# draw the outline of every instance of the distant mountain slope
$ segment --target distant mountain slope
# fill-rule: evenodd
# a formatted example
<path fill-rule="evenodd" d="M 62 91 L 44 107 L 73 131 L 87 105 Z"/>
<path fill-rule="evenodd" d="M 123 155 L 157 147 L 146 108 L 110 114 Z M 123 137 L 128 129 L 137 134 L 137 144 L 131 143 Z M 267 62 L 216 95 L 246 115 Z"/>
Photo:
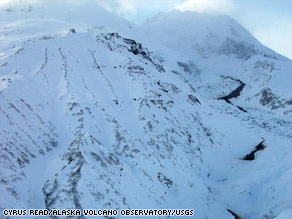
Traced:
<path fill-rule="evenodd" d="M 195 65 L 197 72 L 200 71 L 203 78 L 201 86 L 204 87 L 204 84 L 208 78 L 215 77 L 216 84 L 222 75 L 226 75 L 240 79 L 247 84 L 239 98 L 241 104 L 247 105 L 247 107 L 255 106 L 269 109 L 286 114 L 291 114 L 292 110 L 292 61 L 276 53 L 260 44 L 252 35 L 235 21 L 229 17 L 225 16 L 214 16 L 192 12 L 184 12 L 174 11 L 167 14 L 162 14 L 147 21 L 142 30 L 168 47 L 185 54 L 189 59 L 191 64 Z M 211 96 L 216 99 L 216 92 Z M 205 91 L 200 94 L 204 95 Z M 195 78 L 192 74 L 191 78 Z"/>
<path fill-rule="evenodd" d="M 87 28 L 106 29 L 104 30 L 110 31 L 113 29 L 123 31 L 123 30 L 128 31 L 131 25 L 128 21 L 108 12 L 94 1 L 90 0 L 87 0 L 83 2 L 73 1 L 64 1 L 52 0 L 48 1 L 46 0 L 32 1 L 16 0 L 8 4 L 1 4 L 0 9 L 0 17 L 1 25 L 9 24 L 23 20 L 40 19 L 44 20 L 51 19 L 75 26 L 79 30 L 87 30 Z"/>
<path fill-rule="evenodd" d="M 234 218 L 233 213 L 243 218 L 270 218 L 291 215 L 292 201 L 291 157 L 292 147 L 290 104 L 285 102 L 289 100 L 289 78 L 281 87 L 275 84 L 284 71 L 279 69 L 289 68 L 291 61 L 275 54 L 276 59 L 266 57 L 262 54 L 252 54 L 249 58 L 237 57 L 237 50 L 230 49 L 235 53 L 225 54 L 212 53 L 218 48 L 214 39 L 214 47 L 207 57 L 203 57 L 190 47 L 180 48 L 177 35 L 166 37 L 164 43 L 159 42 L 163 36 L 170 35 L 162 29 L 159 33 L 160 18 L 143 28 L 137 27 L 107 12 L 97 4 L 73 4 L 66 1 L 58 4 L 59 13 L 50 5 L 32 5 L 33 14 L 27 15 L 30 11 L 22 11 L 22 5 L 3 7 L 0 14 L 5 22 L 0 28 L 0 202 L 1 218 L 8 218 L 1 215 L 4 208 L 62 208 L 95 209 L 99 208 L 134 209 L 158 208 L 163 209 L 194 209 L 194 218 Z M 260 103 L 261 97 L 255 95 L 266 87 L 278 95 L 284 105 L 275 109 L 276 97 L 269 99 L 269 92 L 266 99 L 267 104 Z M 263 47 L 241 27 L 237 28 L 243 39 L 260 51 L 272 52 Z M 204 17 L 208 22 L 200 24 L 203 29 L 214 18 L 200 14 L 181 14 L 176 18 L 178 11 L 168 15 L 176 22 L 185 20 L 184 16 Z M 217 37 L 223 40 L 229 30 L 228 22 L 237 27 L 236 23 L 228 18 L 222 16 L 221 26 L 227 30 Z M 241 66 L 240 72 L 230 71 Z M 230 36 L 237 44 L 238 37 Z M 177 48 L 168 43 L 170 38 Z M 225 45 L 233 47 L 229 40 Z M 268 65 L 273 60 L 274 65 Z"/>

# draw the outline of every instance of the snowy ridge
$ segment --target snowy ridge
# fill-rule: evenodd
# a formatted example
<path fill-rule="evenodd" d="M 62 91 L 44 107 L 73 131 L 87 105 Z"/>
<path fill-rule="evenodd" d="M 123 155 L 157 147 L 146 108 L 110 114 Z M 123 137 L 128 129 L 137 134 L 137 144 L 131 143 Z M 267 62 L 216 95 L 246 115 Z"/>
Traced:
<path fill-rule="evenodd" d="M 191 60 L 187 63 L 189 70 L 195 62 L 195 72 L 202 72 L 202 78 L 200 86 L 204 86 L 207 79 L 213 78 L 214 82 L 221 81 L 220 76 L 225 75 L 239 79 L 247 84 L 240 98 L 240 102 L 248 107 L 256 105 L 261 108 L 278 109 L 277 111 L 286 114 L 291 114 L 292 92 L 291 84 L 292 82 L 292 64 L 290 60 L 279 55 L 262 45 L 246 30 L 235 21 L 229 17 L 225 16 L 213 16 L 205 14 L 190 12 L 183 13 L 178 11 L 174 11 L 167 14 L 161 14 L 157 17 L 145 23 L 142 31 L 154 38 L 158 40 L 163 44 L 170 48 L 185 54 Z M 193 75 L 188 80 L 194 80 Z"/>
<path fill-rule="evenodd" d="M 159 40 L 168 32 L 159 33 L 157 29 L 161 22 L 161 18 L 152 21 L 142 30 L 107 12 L 99 6 L 87 3 L 81 7 L 101 14 L 99 21 L 85 19 L 72 26 L 71 16 L 62 18 L 49 7 L 33 5 L 35 15 L 17 16 L 22 11 L 9 6 L 6 16 L 10 16 L 1 27 L 0 76 L 0 147 L 1 178 L 0 183 L 0 209 L 9 208 L 87 208 L 164 208 L 188 208 L 196 210 L 193 218 L 233 218 L 232 213 L 244 218 L 290 218 L 292 206 L 291 153 L 291 109 L 289 87 L 291 61 L 276 54 L 260 45 L 251 35 L 228 18 L 221 17 L 222 34 L 213 33 L 215 37 L 224 41 L 210 40 L 208 57 L 204 57 L 178 43 L 173 44 L 165 37 L 165 44 L 161 46 Z M 205 17 L 207 23 L 196 24 L 203 28 L 214 25 L 214 18 L 207 15 L 171 12 L 171 22 L 180 22 L 190 17 L 187 25 L 183 29 L 192 24 L 194 17 Z M 229 101 L 219 100 L 238 88 L 243 82 L 245 86 L 234 96 L 229 96 Z M 264 148 L 253 153 L 253 159 L 245 159 L 264 138 Z M 250 45 L 238 54 L 238 37 Z M 70 13 L 82 6 L 63 2 Z M 220 42 L 230 49 L 218 54 Z M 279 86 L 276 82 L 282 83 L 282 75 L 287 75 L 287 82 Z M 230 24 L 237 30 L 233 35 L 229 32 Z M 228 62 L 231 66 L 220 65 L 220 61 Z M 151 32 L 151 38 L 144 36 L 146 31 Z M 206 37 L 198 31 L 198 39 Z M 224 42 L 226 34 L 232 41 Z M 105 28 L 92 28 L 94 24 Z M 179 50 L 171 45 L 181 45 Z M 208 46 L 201 42 L 197 45 Z"/>

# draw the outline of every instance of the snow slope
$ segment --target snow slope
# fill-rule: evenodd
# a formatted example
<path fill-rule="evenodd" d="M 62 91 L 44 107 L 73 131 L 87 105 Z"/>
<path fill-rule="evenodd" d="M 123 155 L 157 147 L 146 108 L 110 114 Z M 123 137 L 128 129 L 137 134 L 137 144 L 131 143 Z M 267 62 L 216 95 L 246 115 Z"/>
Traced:
<path fill-rule="evenodd" d="M 245 30 L 228 17 L 215 18 L 202 14 L 172 12 L 153 19 L 144 27 L 137 27 L 107 12 L 95 3 L 77 4 L 59 1 L 51 3 L 31 5 L 22 1 L 22 4 L 8 5 L 1 7 L 0 48 L 0 161 L 1 165 L 0 194 L 1 218 L 6 218 L 1 214 L 4 208 L 76 208 L 80 209 L 97 208 L 130 208 L 195 209 L 193 218 L 234 218 L 231 212 L 243 218 L 289 218 L 292 209 L 291 142 L 291 104 L 287 103 L 290 99 L 291 61 L 274 53 L 261 45 Z M 229 103 L 219 98 L 230 93 L 240 85 L 239 80 L 246 84 L 236 98 L 231 98 Z M 255 152 L 253 160 L 244 160 L 245 156 L 253 151 L 264 138 L 265 149 Z M 209 48 L 206 58 L 188 43 Z M 239 39 L 249 45 L 243 52 L 233 48 Z M 200 30 L 211 28 L 214 39 L 206 42 L 208 33 Z M 186 32 L 192 25 L 195 32 Z M 231 50 L 221 50 L 223 45 Z M 230 24 L 235 31 L 232 35 Z M 231 41 L 225 41 L 227 35 Z M 287 76 L 284 81 L 280 76 Z"/>
<path fill-rule="evenodd" d="M 235 21 L 229 17 L 221 15 L 213 16 L 201 13 L 173 11 L 167 14 L 161 14 L 147 21 L 142 28 L 145 33 L 158 40 L 163 44 L 186 55 L 189 59 L 187 65 L 195 67 L 196 72 L 202 71 L 202 82 L 199 86 L 204 87 L 205 81 L 211 78 L 216 82 L 221 81 L 221 76 L 229 76 L 241 80 L 247 84 L 239 99 L 241 104 L 251 107 L 256 106 L 264 109 L 268 108 L 280 113 L 291 114 L 291 109 L 292 101 L 291 97 L 292 91 L 292 65 L 290 60 L 261 45 L 252 35 Z M 199 91 L 204 96 L 205 90 Z M 216 98 L 216 93 L 211 97 Z"/>

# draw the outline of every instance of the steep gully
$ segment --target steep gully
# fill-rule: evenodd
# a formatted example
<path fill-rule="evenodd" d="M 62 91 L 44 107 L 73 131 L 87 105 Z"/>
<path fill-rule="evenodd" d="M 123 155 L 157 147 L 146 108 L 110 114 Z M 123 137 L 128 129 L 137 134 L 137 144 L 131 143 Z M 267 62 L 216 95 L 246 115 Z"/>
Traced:
<path fill-rule="evenodd" d="M 245 86 L 246 84 L 241 81 L 242 80 L 231 78 L 233 77 L 225 77 L 235 81 L 239 82 L 241 84 L 238 87 L 229 94 L 226 96 L 224 96 L 217 99 L 220 100 L 224 100 L 229 104 L 233 105 L 231 101 L 230 100 L 230 99 L 238 97 Z M 236 106 L 238 109 L 244 112 L 248 112 L 246 110 L 239 106 Z"/>
<path fill-rule="evenodd" d="M 238 87 L 227 95 L 222 97 L 218 98 L 218 100 L 223 100 L 225 101 L 229 104 L 233 105 L 230 99 L 238 97 L 245 86 L 246 84 L 241 81 L 242 80 L 231 78 L 233 77 L 225 77 L 238 82 L 241 84 Z M 250 161 L 255 159 L 255 153 L 260 150 L 265 150 L 263 149 L 267 146 L 264 145 L 265 140 L 263 139 L 255 148 L 251 153 L 247 154 L 246 155 L 242 160 L 245 160 Z M 240 219 L 241 217 L 229 209 L 225 209 L 236 219 Z M 246 110 L 239 106 L 236 106 L 238 109 L 244 112 L 248 112 Z"/>
<path fill-rule="evenodd" d="M 242 91 L 246 84 L 241 81 L 242 80 L 231 78 L 233 77 L 228 76 L 226 77 L 224 77 L 239 82 L 240 84 L 236 89 L 232 91 L 229 95 L 218 98 L 218 100 L 224 100 L 229 104 L 233 105 L 231 101 L 230 100 L 231 98 L 235 98 L 239 96 L 240 96 L 241 91 Z M 255 158 L 255 153 L 260 150 L 264 150 L 266 146 L 264 144 L 265 140 L 263 139 L 255 148 L 252 152 L 246 155 L 243 159 L 244 160 L 254 160 Z M 244 112 L 248 112 L 246 110 L 239 106 L 236 106 L 238 109 Z"/>

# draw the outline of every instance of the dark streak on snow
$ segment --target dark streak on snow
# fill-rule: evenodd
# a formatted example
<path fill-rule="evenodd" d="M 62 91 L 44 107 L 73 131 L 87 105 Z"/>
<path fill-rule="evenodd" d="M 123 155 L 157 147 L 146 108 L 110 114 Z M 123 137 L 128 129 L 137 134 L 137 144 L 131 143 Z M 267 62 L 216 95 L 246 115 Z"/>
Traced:
<path fill-rule="evenodd" d="M 246 155 L 243 159 L 244 160 L 254 160 L 255 158 L 255 156 L 254 156 L 256 152 L 260 150 L 265 150 L 263 149 L 267 146 L 264 145 L 265 140 L 263 139 L 255 148 L 255 150 L 254 150 L 250 153 Z"/>
<path fill-rule="evenodd" d="M 246 84 L 242 82 L 242 81 L 238 79 L 234 79 L 234 78 L 228 76 L 228 77 L 225 78 L 229 78 L 240 83 L 240 85 L 234 90 L 229 94 L 225 96 L 218 98 L 218 100 L 224 100 L 229 104 L 233 105 L 231 101 L 230 100 L 230 99 L 238 97 L 245 86 Z M 238 109 L 244 112 L 248 112 L 242 108 L 243 107 L 237 106 L 236 106 Z"/>
<path fill-rule="evenodd" d="M 235 213 L 229 209 L 226 209 L 227 211 L 233 215 L 235 219 L 240 219 L 242 218 Z"/>

